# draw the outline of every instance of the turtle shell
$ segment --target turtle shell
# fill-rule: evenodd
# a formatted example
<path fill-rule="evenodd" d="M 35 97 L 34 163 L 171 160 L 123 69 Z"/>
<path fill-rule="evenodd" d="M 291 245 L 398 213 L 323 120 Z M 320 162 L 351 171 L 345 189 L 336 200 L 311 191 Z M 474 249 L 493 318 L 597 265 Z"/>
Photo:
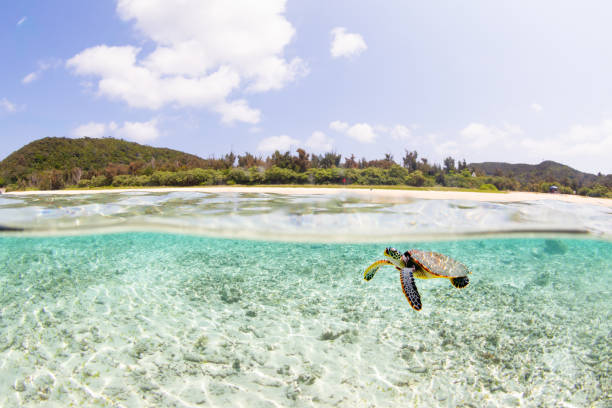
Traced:
<path fill-rule="evenodd" d="M 428 252 L 415 249 L 408 250 L 411 258 L 415 263 L 434 275 L 451 278 L 464 277 L 469 273 L 471 273 L 465 265 L 445 255 L 435 252 Z"/>

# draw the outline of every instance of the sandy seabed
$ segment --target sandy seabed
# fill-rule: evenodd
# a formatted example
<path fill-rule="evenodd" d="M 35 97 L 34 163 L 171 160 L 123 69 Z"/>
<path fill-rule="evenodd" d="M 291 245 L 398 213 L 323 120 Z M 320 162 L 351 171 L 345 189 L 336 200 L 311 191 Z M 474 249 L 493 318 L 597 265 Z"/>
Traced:
<path fill-rule="evenodd" d="M 609 295 L 611 243 L 591 240 L 483 240 L 435 242 L 388 243 L 403 249 L 410 245 L 446 253 L 467 264 L 472 271 L 468 288 L 455 290 L 446 279 L 418 280 L 424 310 L 412 311 L 402 294 L 396 270 L 385 267 L 369 283 L 363 280 L 364 267 L 381 257 L 381 245 L 290 243 L 217 239 L 171 234 L 133 233 L 68 237 L 22 238 L 0 237 L 0 407 L 168 407 L 568 407 L 609 407 L 612 310 Z M 567 258 L 572 257 L 572 269 L 567 268 Z"/>

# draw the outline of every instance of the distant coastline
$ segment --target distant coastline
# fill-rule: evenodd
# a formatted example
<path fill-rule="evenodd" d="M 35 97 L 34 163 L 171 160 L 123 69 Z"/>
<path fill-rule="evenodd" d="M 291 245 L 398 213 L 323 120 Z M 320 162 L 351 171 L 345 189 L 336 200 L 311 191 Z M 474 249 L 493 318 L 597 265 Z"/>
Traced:
<path fill-rule="evenodd" d="M 372 186 L 344 187 L 331 185 L 327 187 L 315 186 L 310 187 L 298 186 L 213 186 L 199 187 L 113 188 L 91 189 L 41 190 L 19 191 L 5 193 L 5 195 L 17 196 L 26 195 L 72 195 L 129 192 L 182 192 L 186 191 L 208 193 L 264 193 L 289 195 L 294 194 L 309 194 L 324 195 L 342 193 L 381 198 L 386 198 L 393 202 L 414 199 L 441 200 L 455 200 L 501 202 L 507 203 L 546 200 L 553 200 L 565 202 L 597 205 L 612 208 L 612 199 L 563 194 L 555 194 L 513 191 L 505 192 L 489 192 L 449 190 L 414 189 Z"/>
<path fill-rule="evenodd" d="M 612 174 L 587 174 L 555 161 L 544 161 L 536 165 L 499 162 L 469 163 L 449 157 L 445 158 L 443 165 L 431 162 L 414 151 L 404 150 L 404 155 L 397 162 L 390 153 L 383 158 L 371 160 L 349 156 L 342 161 L 342 155 L 333 151 L 322 154 L 309 153 L 299 147 L 294 153 L 277 151 L 265 157 L 246 152 L 238 155 L 232 152 L 220 157 L 202 158 L 192 154 L 165 148 L 159 148 L 112 138 L 65 138 L 49 137 L 34 141 L 14 152 L 0 162 L 0 186 L 8 191 L 119 188 L 193 187 L 208 186 L 319 186 L 323 188 L 331 184 L 338 187 L 420 189 L 432 190 L 457 189 L 477 192 L 508 191 L 572 194 L 593 197 L 612 197 Z"/>

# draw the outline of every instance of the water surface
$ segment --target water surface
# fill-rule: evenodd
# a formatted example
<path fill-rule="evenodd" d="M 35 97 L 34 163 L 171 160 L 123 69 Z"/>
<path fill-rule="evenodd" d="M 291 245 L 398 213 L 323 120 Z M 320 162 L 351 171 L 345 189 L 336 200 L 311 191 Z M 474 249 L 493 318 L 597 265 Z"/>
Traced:
<path fill-rule="evenodd" d="M 128 231 L 158 231 L 187 233 L 219 237 L 275 240 L 279 241 L 374 242 L 386 243 L 390 240 L 461 237 L 467 234 L 537 232 L 552 232 L 583 233 L 608 239 L 612 238 L 612 209 L 608 207 L 551 200 L 516 202 L 495 202 L 496 194 L 491 194 L 491 202 L 460 200 L 427 200 L 384 196 L 379 192 L 344 192 L 332 194 L 215 193 L 184 190 L 171 192 L 109 192 L 101 194 L 0 196 L 0 225 L 25 228 L 32 234 L 64 234 Z"/>

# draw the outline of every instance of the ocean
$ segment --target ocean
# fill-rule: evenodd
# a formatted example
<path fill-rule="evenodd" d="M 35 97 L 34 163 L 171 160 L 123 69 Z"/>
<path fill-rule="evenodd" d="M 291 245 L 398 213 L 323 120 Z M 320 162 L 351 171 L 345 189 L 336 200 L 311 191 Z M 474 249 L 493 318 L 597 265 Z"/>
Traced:
<path fill-rule="evenodd" d="M 259 407 L 387 407 L 392 406 L 441 407 L 609 407 L 612 393 L 612 284 L 612 218 L 610 208 L 557 202 L 502 203 L 441 200 L 391 200 L 382 196 L 345 193 L 323 195 L 219 194 L 182 191 L 117 193 L 59 196 L 0 196 L 0 225 L 25 229 L 0 233 L 0 407 L 195 407 L 206 406 Z M 456 290 L 447 279 L 415 280 L 424 308 L 414 311 L 403 295 L 397 270 L 385 265 L 369 283 L 362 278 L 366 267 L 383 256 L 384 247 L 438 251 L 463 263 L 471 270 L 469 286 Z"/>

